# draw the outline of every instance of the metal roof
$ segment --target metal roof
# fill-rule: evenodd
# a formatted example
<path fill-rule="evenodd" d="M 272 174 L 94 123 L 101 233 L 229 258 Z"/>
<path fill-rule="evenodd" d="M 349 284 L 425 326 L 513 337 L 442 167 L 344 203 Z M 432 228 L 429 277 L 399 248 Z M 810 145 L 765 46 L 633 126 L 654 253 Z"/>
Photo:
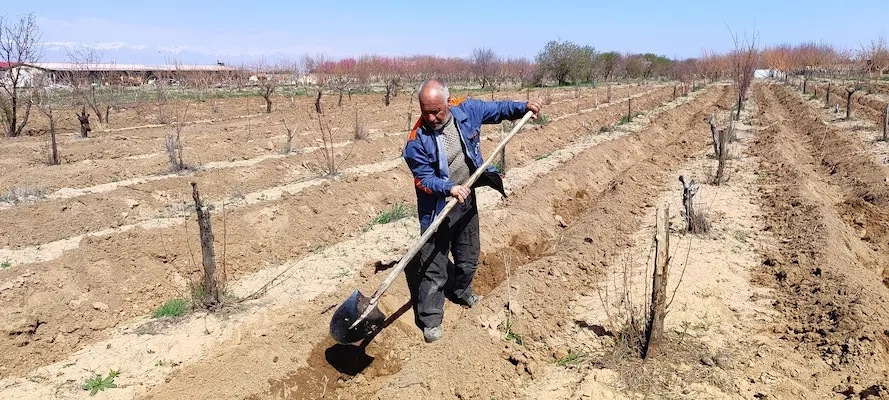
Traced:
<path fill-rule="evenodd" d="M 132 64 L 106 63 L 91 63 L 87 64 L 67 63 L 27 63 L 27 65 L 46 70 L 57 71 L 162 71 L 231 71 L 236 70 L 232 67 L 217 65 L 172 64 L 156 65 Z"/>

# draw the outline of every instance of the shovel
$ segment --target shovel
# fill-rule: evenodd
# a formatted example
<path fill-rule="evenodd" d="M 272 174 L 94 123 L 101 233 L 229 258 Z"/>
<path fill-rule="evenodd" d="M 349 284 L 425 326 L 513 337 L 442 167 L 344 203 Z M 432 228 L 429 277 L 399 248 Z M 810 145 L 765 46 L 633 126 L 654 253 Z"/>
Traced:
<path fill-rule="evenodd" d="M 333 314 L 330 324 L 330 334 L 335 341 L 343 345 L 358 342 L 383 326 L 386 316 L 378 309 L 378 303 L 382 295 L 394 281 L 423 245 L 435 232 L 444 219 L 458 202 L 457 198 L 452 197 L 420 238 L 410 247 L 408 251 L 395 266 L 374 294 L 369 298 L 356 289 L 340 306 Z M 503 148 L 532 116 L 534 112 L 528 111 L 507 136 L 503 138 L 490 156 L 462 185 L 471 187 Z"/>

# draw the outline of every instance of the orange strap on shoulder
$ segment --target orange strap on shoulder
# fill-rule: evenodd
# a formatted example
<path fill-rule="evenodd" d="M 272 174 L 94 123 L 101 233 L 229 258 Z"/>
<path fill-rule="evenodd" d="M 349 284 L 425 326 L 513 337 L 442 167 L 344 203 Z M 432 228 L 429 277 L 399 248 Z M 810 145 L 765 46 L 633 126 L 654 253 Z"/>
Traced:
<path fill-rule="evenodd" d="M 411 129 L 409 133 L 408 140 L 412 140 L 416 139 L 417 131 L 420 127 L 422 124 L 422 118 L 418 118 L 412 129 Z"/>

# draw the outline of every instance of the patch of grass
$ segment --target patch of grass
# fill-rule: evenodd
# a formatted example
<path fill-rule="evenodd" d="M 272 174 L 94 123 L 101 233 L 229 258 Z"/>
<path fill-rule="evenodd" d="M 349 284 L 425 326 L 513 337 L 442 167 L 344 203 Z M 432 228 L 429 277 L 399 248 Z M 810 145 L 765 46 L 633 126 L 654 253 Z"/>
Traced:
<path fill-rule="evenodd" d="M 108 376 L 104 378 L 99 374 L 94 377 L 87 379 L 82 388 L 84 390 L 89 391 L 91 396 L 94 396 L 99 391 L 103 391 L 110 388 L 115 388 L 118 386 L 114 383 L 114 379 L 119 375 L 119 370 L 117 371 L 111 370 Z"/>
<path fill-rule="evenodd" d="M 13 265 L 11 263 L 8 259 L 1 262 L 0 263 L 0 269 L 4 269 L 9 268 Z"/>
<path fill-rule="evenodd" d="M 625 114 L 617 125 L 621 125 L 625 124 L 629 122 L 633 119 L 642 114 L 641 112 L 636 112 L 629 116 L 629 117 Z"/>
<path fill-rule="evenodd" d="M 398 202 L 389 209 L 381 212 L 365 227 L 365 231 L 374 225 L 390 223 L 406 217 L 410 215 L 410 211 L 404 202 Z"/>
<path fill-rule="evenodd" d="M 176 317 L 184 315 L 188 310 L 190 306 L 189 301 L 184 299 L 169 299 L 153 313 L 154 318 L 168 317 Z"/>
<path fill-rule="evenodd" d="M 545 154 L 539 155 L 534 158 L 536 160 L 540 160 L 548 157 L 553 153 L 547 153 Z"/>
<path fill-rule="evenodd" d="M 557 360 L 556 361 L 556 365 L 563 366 L 567 366 L 577 364 L 583 361 L 588 354 L 585 352 L 574 350 L 570 350 L 568 355 Z"/>
<path fill-rule="evenodd" d="M 4 202 L 12 204 L 27 203 L 32 203 L 40 200 L 45 196 L 46 192 L 44 188 L 40 186 L 28 186 L 26 187 L 15 187 L 9 190 L 6 194 L 0 195 L 0 203 Z"/>
<path fill-rule="evenodd" d="M 510 318 L 507 318 L 504 329 L 504 339 L 508 341 L 513 341 L 519 345 L 523 345 L 523 335 L 517 333 L 512 330 L 513 325 Z"/>

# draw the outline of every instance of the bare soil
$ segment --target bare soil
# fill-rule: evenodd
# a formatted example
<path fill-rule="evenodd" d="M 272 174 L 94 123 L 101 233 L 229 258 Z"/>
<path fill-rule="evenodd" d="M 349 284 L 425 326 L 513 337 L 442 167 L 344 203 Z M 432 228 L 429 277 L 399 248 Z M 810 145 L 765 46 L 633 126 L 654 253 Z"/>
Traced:
<path fill-rule="evenodd" d="M 427 345 L 415 325 L 404 280 L 399 278 L 380 303 L 391 324 L 364 347 L 335 345 L 327 333 L 332 310 L 356 288 L 371 294 L 419 233 L 413 215 L 375 226 L 372 218 L 400 203 L 412 209 L 414 198 L 410 175 L 400 158 L 410 104 L 403 96 L 387 109 L 377 95 L 353 95 L 336 118 L 346 124 L 356 109 L 368 118 L 370 138 L 354 141 L 347 133 L 337 143 L 339 154 L 351 154 L 337 178 L 319 176 L 307 98 L 283 99 L 271 116 L 260 113 L 258 98 L 218 99 L 196 104 L 187 144 L 202 168 L 180 175 L 166 173 L 162 146 L 165 127 L 133 127 L 151 123 L 147 109 L 123 110 L 90 139 L 63 138 L 69 159 L 58 167 L 40 165 L 43 137 L 29 136 L 3 142 L 1 193 L 40 186 L 44 193 L 0 206 L 0 292 L 0 394 L 13 398 L 88 398 L 81 386 L 87 378 L 120 368 L 117 385 L 100 393 L 106 398 L 398 398 L 775 398 L 834 399 L 886 397 L 889 259 L 889 173 L 879 143 L 869 140 L 879 99 L 862 95 L 857 121 L 845 121 L 795 89 L 763 79 L 754 83 L 730 150 L 727 181 L 717 186 L 707 117 L 712 113 L 728 114 L 736 96 L 730 84 L 718 83 L 674 100 L 672 83 L 614 88 L 612 104 L 604 104 L 604 89 L 550 89 L 549 124 L 528 126 L 507 146 L 506 199 L 490 190 L 480 190 L 483 255 L 474 287 L 485 299 L 471 309 L 447 303 L 443 339 Z M 648 280 L 655 208 L 666 203 L 671 211 L 670 305 L 662 348 L 644 362 L 614 335 L 622 328 L 620 293 L 643 303 Z M 155 319 L 150 314 L 168 298 L 187 298 L 186 282 L 195 276 L 200 251 L 188 184 L 195 180 L 211 205 L 218 255 L 224 257 L 229 296 L 248 300 L 231 303 L 220 312 L 193 311 L 183 317 Z M 697 205 L 710 225 L 707 234 L 687 234 L 681 212 L 680 174 L 701 184 Z M 307 151 L 283 156 L 281 117 L 292 117 Z M 489 126 L 484 133 L 483 152 L 491 152 L 505 127 Z M 622 125 L 628 95 L 641 115 Z M 494 96 L 524 99 L 525 92 L 503 92 Z"/>

